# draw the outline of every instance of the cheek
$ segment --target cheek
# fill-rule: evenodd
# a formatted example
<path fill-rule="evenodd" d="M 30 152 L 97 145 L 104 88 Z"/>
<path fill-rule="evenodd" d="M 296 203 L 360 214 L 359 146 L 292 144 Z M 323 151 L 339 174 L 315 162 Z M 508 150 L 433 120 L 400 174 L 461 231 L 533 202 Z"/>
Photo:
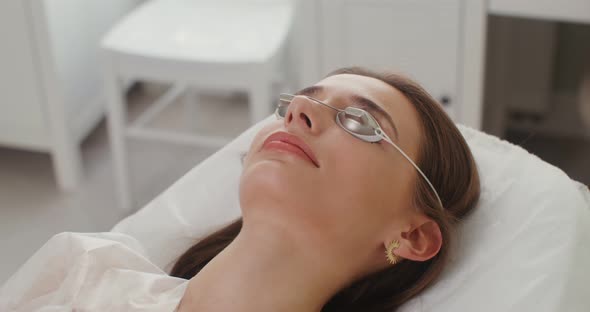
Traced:
<path fill-rule="evenodd" d="M 412 197 L 413 172 L 397 155 L 383 149 L 381 145 L 359 142 L 342 141 L 341 143 L 333 146 L 335 156 L 331 161 L 329 172 L 326 176 L 328 180 L 326 194 L 333 199 L 331 203 L 333 208 L 332 215 L 338 219 L 338 226 L 344 230 L 356 228 L 357 235 L 370 235 L 399 217 L 410 205 Z"/>
<path fill-rule="evenodd" d="M 334 147 L 334 155 L 326 169 L 324 195 L 331 199 L 330 205 L 328 206 L 330 215 L 338 220 L 338 227 L 347 228 L 354 228 L 360 230 L 360 226 L 374 232 L 375 227 L 380 227 L 384 219 L 391 218 L 395 202 L 394 198 L 398 197 L 395 186 L 398 182 L 393 169 L 381 153 L 383 152 L 379 146 L 363 142 L 343 142 Z"/>
<path fill-rule="evenodd" d="M 342 194 L 346 194 L 352 202 L 364 201 L 368 198 L 373 197 L 373 191 L 377 191 L 382 184 L 384 177 L 388 176 L 385 162 L 379 145 L 363 142 L 354 138 L 346 138 L 346 140 L 342 140 L 340 144 L 335 145 L 333 151 L 333 156 L 329 164 L 327 177 L 331 180 L 330 186 Z"/>

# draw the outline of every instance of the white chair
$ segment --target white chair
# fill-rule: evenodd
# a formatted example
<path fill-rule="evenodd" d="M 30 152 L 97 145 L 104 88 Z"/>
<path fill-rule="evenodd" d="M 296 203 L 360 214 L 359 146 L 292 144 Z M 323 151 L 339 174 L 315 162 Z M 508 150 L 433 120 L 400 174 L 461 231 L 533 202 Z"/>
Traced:
<path fill-rule="evenodd" d="M 181 134 L 145 128 L 146 124 L 189 87 L 246 91 L 249 96 L 250 119 L 253 124 L 268 116 L 272 109 L 273 83 L 281 80 L 282 57 L 294 12 L 293 3 L 289 0 L 152 0 L 145 3 L 122 20 L 103 39 L 101 50 L 104 62 L 104 81 L 108 104 L 108 122 L 114 165 L 116 185 L 121 207 L 127 211 L 132 207 L 125 140 L 127 136 L 219 147 L 230 141 L 226 138 Z M 131 80 L 147 80 L 169 82 L 174 86 L 131 124 L 127 127 L 123 82 Z"/>

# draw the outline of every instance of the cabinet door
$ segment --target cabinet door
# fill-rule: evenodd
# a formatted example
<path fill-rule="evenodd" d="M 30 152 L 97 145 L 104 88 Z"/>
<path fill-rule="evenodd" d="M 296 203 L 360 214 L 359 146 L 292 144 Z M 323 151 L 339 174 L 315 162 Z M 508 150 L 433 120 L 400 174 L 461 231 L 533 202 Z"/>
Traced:
<path fill-rule="evenodd" d="M 31 29 L 29 23 L 29 13 L 27 7 L 27 1 L 19 0 L 1 0 L 0 5 L 0 144 L 4 145 L 44 150 L 49 146 L 49 139 L 43 113 L 40 90 L 39 76 L 36 72 L 31 37 Z"/>
<path fill-rule="evenodd" d="M 461 0 L 322 0 L 320 24 L 322 29 L 320 38 L 322 69 L 325 73 L 343 66 L 360 65 L 379 71 L 390 70 L 403 73 L 417 80 L 438 100 L 448 98 L 451 104 L 457 96 L 459 47 L 460 43 L 461 7 Z M 453 105 L 447 105 L 447 111 L 453 116 Z"/>

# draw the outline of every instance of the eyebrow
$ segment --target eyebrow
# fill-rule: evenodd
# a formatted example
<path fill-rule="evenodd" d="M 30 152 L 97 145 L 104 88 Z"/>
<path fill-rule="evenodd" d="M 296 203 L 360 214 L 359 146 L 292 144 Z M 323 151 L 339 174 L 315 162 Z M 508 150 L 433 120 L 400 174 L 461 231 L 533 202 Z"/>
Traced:
<path fill-rule="evenodd" d="M 400 139 L 399 138 L 399 133 L 395 123 L 390 115 L 380 106 L 371 100 L 359 95 L 354 94 L 350 98 L 351 102 L 353 102 L 356 106 L 360 108 L 365 109 L 380 116 L 387 121 L 392 129 L 393 129 L 396 140 Z M 312 97 L 325 90 L 323 86 L 311 86 L 303 89 L 295 93 L 295 95 L 302 95 Z"/>

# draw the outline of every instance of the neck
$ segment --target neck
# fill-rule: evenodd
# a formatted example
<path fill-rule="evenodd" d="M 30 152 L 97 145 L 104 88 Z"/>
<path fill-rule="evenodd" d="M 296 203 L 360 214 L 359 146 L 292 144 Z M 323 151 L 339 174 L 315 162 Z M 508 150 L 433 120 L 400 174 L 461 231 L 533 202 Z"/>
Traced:
<path fill-rule="evenodd" d="M 179 311 L 286 311 L 320 311 L 326 302 L 340 289 L 346 286 L 351 281 L 351 276 L 342 273 L 352 271 L 343 266 L 341 261 L 332 261 L 332 258 L 318 252 L 309 252 L 315 250 L 288 235 L 280 226 L 270 226 L 266 223 L 259 224 L 244 225 L 236 239 L 210 262 L 190 281 Z"/>

